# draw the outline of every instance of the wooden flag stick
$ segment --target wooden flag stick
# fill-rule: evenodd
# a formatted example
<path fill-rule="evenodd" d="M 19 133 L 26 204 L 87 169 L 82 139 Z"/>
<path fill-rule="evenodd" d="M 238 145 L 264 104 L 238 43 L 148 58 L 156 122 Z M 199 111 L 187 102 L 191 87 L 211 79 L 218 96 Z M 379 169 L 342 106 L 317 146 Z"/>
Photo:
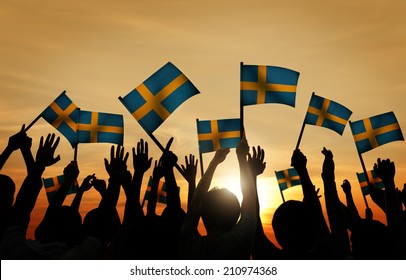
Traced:
<path fill-rule="evenodd" d="M 26 132 L 40 119 L 42 115 L 42 113 L 38 115 L 25 129 L 25 133 Z M 65 90 L 59 95 L 66 93 L 66 90 Z"/>
<path fill-rule="evenodd" d="M 300 144 L 304 131 L 306 123 L 305 123 L 307 112 L 307 110 L 303 121 L 303 122 L 301 130 L 299 136 L 297 144 L 295 150 L 299 148 Z M 311 99 L 315 94 L 313 91 L 312 94 Z"/>
<path fill-rule="evenodd" d="M 285 202 L 285 201 L 284 197 L 283 192 L 280 188 L 279 186 L 280 191 L 282 198 L 284 204 Z"/>
<path fill-rule="evenodd" d="M 38 115 L 25 129 L 25 133 L 26 132 L 41 118 L 42 114 Z"/>
<path fill-rule="evenodd" d="M 364 173 L 364 175 L 365 175 L 368 187 L 369 188 L 371 184 L 369 180 L 365 165 L 361 154 L 362 153 L 358 153 L 360 160 Z M 363 197 L 366 207 L 369 208 L 369 206 L 365 196 L 364 194 Z"/>
<path fill-rule="evenodd" d="M 75 161 L 77 161 L 78 147 L 78 142 L 75 146 L 74 151 L 74 157 L 73 161 L 77 162 Z"/>
<path fill-rule="evenodd" d="M 156 137 L 151 133 L 147 132 L 147 133 L 154 142 L 161 150 L 163 152 L 165 151 L 165 147 L 163 147 Z M 183 172 L 180 166 L 176 163 L 175 162 L 175 167 L 180 173 L 184 178 L 184 176 Z"/>
<path fill-rule="evenodd" d="M 201 177 L 203 177 L 204 173 L 203 157 L 202 153 L 200 151 L 200 146 L 199 148 L 199 155 L 200 163 Z M 199 120 L 200 119 L 196 118 L 196 127 L 198 127 Z M 198 130 L 197 133 L 198 135 Z M 199 144 L 199 139 L 198 142 Z"/>
<path fill-rule="evenodd" d="M 368 187 L 369 189 L 370 183 L 367 172 L 363 158 L 361 153 L 358 152 L 358 148 L 357 151 L 361 164 L 364 174 L 365 175 Z M 363 194 L 363 197 L 366 207 L 369 208 L 369 206 L 365 196 Z M 351 128 L 351 121 L 349 121 L 350 126 Z"/>
<path fill-rule="evenodd" d="M 241 85 L 240 87 L 240 140 L 243 136 L 244 126 L 244 106 L 242 104 L 242 100 Z M 242 74 L 243 62 L 240 62 L 240 84 L 242 80 Z"/>

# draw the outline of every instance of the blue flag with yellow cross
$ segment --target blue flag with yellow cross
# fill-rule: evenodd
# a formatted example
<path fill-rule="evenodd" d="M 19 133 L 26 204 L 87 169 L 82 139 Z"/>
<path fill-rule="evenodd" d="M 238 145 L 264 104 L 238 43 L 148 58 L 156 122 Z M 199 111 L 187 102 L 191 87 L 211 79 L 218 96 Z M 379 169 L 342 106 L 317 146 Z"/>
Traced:
<path fill-rule="evenodd" d="M 239 118 L 235 119 L 208 120 L 197 120 L 197 129 L 199 149 L 199 153 L 205 153 L 215 151 L 224 148 L 236 148 L 240 140 L 240 135 L 241 123 Z"/>
<path fill-rule="evenodd" d="M 80 109 L 80 115 L 78 123 L 77 134 L 77 143 L 113 143 L 119 145 L 123 145 L 124 131 L 124 125 L 123 116 L 119 114 L 85 111 Z"/>
<path fill-rule="evenodd" d="M 360 154 L 368 151 L 380 146 L 391 142 L 400 140 L 404 140 L 404 138 L 400 126 L 394 113 L 393 112 L 389 112 L 353 122 L 349 122 L 358 153 Z"/>
<path fill-rule="evenodd" d="M 67 95 L 65 91 L 64 91 L 41 113 L 41 117 L 44 119 L 59 131 L 63 135 L 64 135 L 73 147 L 76 145 L 77 141 L 76 130 L 77 132 L 77 125 L 79 117 L 79 109 Z"/>
<path fill-rule="evenodd" d="M 169 62 L 152 75 L 141 84 L 125 96 L 119 98 L 122 103 L 148 134 L 152 133 L 184 102 L 191 97 L 199 93 L 198 89 L 191 82 L 177 67 Z"/>
<path fill-rule="evenodd" d="M 275 171 L 276 178 L 280 189 L 282 191 L 297 185 L 301 185 L 301 182 L 298 174 L 295 168 L 290 168 L 285 170 Z"/>
<path fill-rule="evenodd" d="M 241 106 L 270 103 L 276 103 L 283 104 L 295 107 L 295 101 L 298 79 L 300 73 L 290 69 L 275 66 L 253 65 L 241 65 L 241 73 L 240 90 Z"/>
<path fill-rule="evenodd" d="M 328 128 L 342 135 L 348 121 L 352 113 L 352 111 L 340 104 L 336 102 L 320 96 L 313 94 L 311 98 L 305 118 L 305 124 L 308 124 Z"/>

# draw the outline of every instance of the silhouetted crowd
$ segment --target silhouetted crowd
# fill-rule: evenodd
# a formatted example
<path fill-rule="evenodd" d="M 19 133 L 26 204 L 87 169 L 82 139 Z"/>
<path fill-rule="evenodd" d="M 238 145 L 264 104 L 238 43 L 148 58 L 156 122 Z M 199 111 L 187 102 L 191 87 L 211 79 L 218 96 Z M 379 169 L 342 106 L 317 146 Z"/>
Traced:
<path fill-rule="evenodd" d="M 353 200 L 350 183 L 346 179 L 341 186 L 346 198 L 346 205 L 340 201 L 335 180 L 335 168 L 332 152 L 325 148 L 321 151 L 325 157 L 321 173 L 325 192 L 321 195 L 312 182 L 307 169 L 307 157 L 298 149 L 293 152 L 290 164 L 298 171 L 303 191 L 303 201 L 290 200 L 282 203 L 273 214 L 272 227 L 279 247 L 272 243 L 265 234 L 262 224 L 256 184 L 257 178 L 265 169 L 265 151 L 259 146 L 250 149 L 244 135 L 236 149 L 239 166 L 242 197 L 241 204 L 233 193 L 226 189 L 210 188 L 217 166 L 225 160 L 230 150 L 222 149 L 216 152 L 200 181 L 196 185 L 197 161 L 192 154 L 185 158 L 185 164 L 181 166 L 181 172 L 188 183 L 188 198 L 187 211 L 183 210 L 174 174 L 178 158 L 170 149 L 173 137 L 168 143 L 160 159 L 154 163 L 151 187 L 145 214 L 140 201 L 140 191 L 144 174 L 153 165 L 148 153 L 148 143 L 141 139 L 132 150 L 133 172 L 129 171 L 127 166 L 130 153 L 121 146 L 111 146 L 110 159 L 105 159 L 105 167 L 109 176 L 108 183 L 96 178 L 94 174 L 86 177 L 80 186 L 70 206 L 63 204 L 69 189 L 76 182 L 79 172 L 77 162 L 72 161 L 63 169 L 64 181 L 50 201 L 43 219 L 35 230 L 35 240 L 26 238 L 31 215 L 43 184 L 42 175 L 45 169 L 61 160 L 56 154 L 59 138 L 52 134 L 42 137 L 35 157 L 31 151 L 32 139 L 27 136 L 24 125 L 21 131 L 11 137 L 0 158 L 0 170 L 13 151 L 20 150 L 25 162 L 27 174 L 15 197 L 16 186 L 10 176 L 0 175 L 1 238 L 0 249 L 1 259 L 147 259 L 192 259 L 270 259 L 318 260 L 355 259 L 406 259 L 406 217 L 402 204 L 406 207 L 406 187 L 401 192 L 394 184 L 395 164 L 389 160 L 378 159 L 373 169 L 385 185 L 384 191 L 369 185 L 371 198 L 386 213 L 387 225 L 373 219 L 372 209 L 366 208 L 364 219 L 359 213 Z M 101 199 L 99 205 L 82 217 L 79 212 L 82 197 L 92 186 L 100 193 Z M 163 178 L 166 184 L 167 205 L 160 216 L 156 214 L 159 181 Z M 118 215 L 117 206 L 121 186 L 126 197 L 123 219 Z M 201 217 L 207 233 L 204 237 L 198 232 L 198 225 Z M 328 224 L 324 217 L 320 201 L 321 197 L 325 200 Z"/>

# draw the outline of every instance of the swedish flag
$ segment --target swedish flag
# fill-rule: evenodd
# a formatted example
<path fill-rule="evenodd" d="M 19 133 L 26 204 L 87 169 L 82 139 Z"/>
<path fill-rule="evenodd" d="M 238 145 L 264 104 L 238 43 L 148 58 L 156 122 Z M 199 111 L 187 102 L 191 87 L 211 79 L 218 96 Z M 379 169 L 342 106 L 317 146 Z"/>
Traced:
<path fill-rule="evenodd" d="M 369 170 L 371 171 L 367 171 L 367 174 L 369 182 L 375 186 L 373 187 L 380 189 L 384 189 L 384 185 L 383 182 L 376 174 L 373 170 Z M 362 194 L 365 196 L 369 194 L 370 194 L 369 188 L 367 180 L 367 177 L 366 177 L 364 172 L 360 173 L 357 173 L 357 177 L 362 191 Z"/>
<path fill-rule="evenodd" d="M 242 106 L 268 103 L 277 103 L 284 104 L 295 107 L 295 102 L 296 92 L 299 75 L 296 71 L 280 67 L 272 66 L 250 65 L 241 65 L 241 79 L 240 84 L 241 104 Z"/>
<path fill-rule="evenodd" d="M 334 101 L 313 94 L 311 98 L 305 119 L 305 123 L 308 124 L 325 127 L 330 129 L 342 135 L 346 125 L 352 113 L 349 109 L 338 103 Z"/>
<path fill-rule="evenodd" d="M 368 151 L 377 147 L 393 141 L 404 140 L 402 132 L 399 124 L 394 113 L 392 112 L 388 112 L 383 114 L 378 115 L 365 119 L 353 122 L 350 122 L 350 126 L 357 149 L 360 154 Z"/>
<path fill-rule="evenodd" d="M 275 171 L 276 177 L 280 190 L 282 191 L 297 185 L 300 185 L 301 183 L 299 176 L 295 168 L 290 168 L 288 169 L 279 171 Z"/>
<path fill-rule="evenodd" d="M 64 181 L 64 175 L 59 175 L 59 176 L 47 178 L 43 178 L 43 183 L 47 196 L 48 202 L 50 202 L 55 194 L 63 183 Z M 77 193 L 78 189 L 78 185 L 76 182 L 74 186 L 69 187 L 67 195 L 68 194 L 72 194 Z"/>
<path fill-rule="evenodd" d="M 221 120 L 209 120 L 197 121 L 197 129 L 199 148 L 199 153 L 205 153 L 214 151 L 218 150 L 222 148 L 236 148 L 240 140 L 240 119 L 223 119 Z"/>
<path fill-rule="evenodd" d="M 78 124 L 77 137 L 77 142 L 80 143 L 112 143 L 120 145 L 123 145 L 124 129 L 124 123 L 122 115 L 106 113 L 85 111 L 81 110 Z"/>
<path fill-rule="evenodd" d="M 60 133 L 64 135 L 73 147 L 76 145 L 76 136 L 77 124 L 79 117 L 79 110 L 77 107 L 66 94 L 64 90 L 40 115 L 49 123 L 57 129 Z"/>
<path fill-rule="evenodd" d="M 158 192 L 157 198 L 157 202 L 159 202 L 163 204 L 167 204 L 166 185 L 166 184 L 164 181 L 160 180 L 158 185 L 158 189 L 157 194 Z M 149 200 L 152 183 L 153 179 L 151 175 L 148 182 L 148 185 L 144 196 L 144 200 Z M 180 187 L 178 187 L 178 191 L 180 191 Z"/>
<path fill-rule="evenodd" d="M 119 99 L 127 109 L 140 124 L 147 133 L 151 133 L 157 129 L 182 103 L 192 96 L 199 93 L 197 89 L 185 75 L 175 66 L 169 62 L 161 68 L 136 88 L 124 97 Z"/>

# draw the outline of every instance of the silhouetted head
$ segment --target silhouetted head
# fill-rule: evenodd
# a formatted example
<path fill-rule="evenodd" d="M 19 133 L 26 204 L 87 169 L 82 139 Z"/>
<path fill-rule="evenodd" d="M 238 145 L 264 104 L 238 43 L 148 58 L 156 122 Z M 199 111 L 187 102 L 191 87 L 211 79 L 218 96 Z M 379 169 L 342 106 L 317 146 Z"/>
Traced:
<path fill-rule="evenodd" d="M 382 223 L 376 220 L 372 220 L 360 219 L 354 226 L 352 230 L 350 238 L 352 245 L 352 254 L 355 259 L 391 259 L 394 257 L 390 240 L 387 227 Z"/>
<path fill-rule="evenodd" d="M 273 217 L 272 224 L 276 239 L 286 253 L 291 256 L 305 256 L 313 251 L 320 236 L 320 225 L 316 217 L 307 204 L 300 201 L 290 200 L 280 205 L 276 210 Z"/>
<path fill-rule="evenodd" d="M 84 219 L 83 224 L 83 232 L 84 236 L 90 236 L 97 237 L 103 244 L 107 244 L 114 239 L 117 235 L 121 228 L 121 223 L 117 211 L 111 211 L 106 209 L 95 208 L 87 213 Z"/>
<path fill-rule="evenodd" d="M 236 196 L 226 188 L 219 189 L 215 188 L 206 193 L 203 199 L 201 206 L 201 214 L 204 225 L 207 231 L 213 228 L 220 229 L 226 231 L 230 230 L 236 223 L 239 217 L 240 213 L 240 205 L 238 200 Z"/>
<path fill-rule="evenodd" d="M 15 187 L 14 181 L 8 176 L 1 174 L 0 175 L 0 207 L 3 209 L 9 209 L 12 205 L 14 201 Z"/>
<path fill-rule="evenodd" d="M 42 243 L 61 242 L 67 244 L 70 248 L 76 245 L 80 242 L 81 236 L 81 217 L 78 211 L 75 210 L 69 206 L 56 206 L 48 209 L 42 221 L 36 229 L 35 232 L 35 238 Z"/>

